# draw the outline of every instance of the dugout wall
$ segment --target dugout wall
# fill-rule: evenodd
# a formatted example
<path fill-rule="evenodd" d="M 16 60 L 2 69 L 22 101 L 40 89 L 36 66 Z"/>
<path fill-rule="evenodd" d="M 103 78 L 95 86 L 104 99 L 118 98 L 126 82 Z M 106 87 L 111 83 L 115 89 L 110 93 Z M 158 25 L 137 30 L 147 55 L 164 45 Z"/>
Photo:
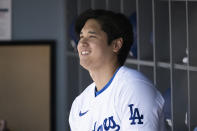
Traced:
<path fill-rule="evenodd" d="M 76 44 L 72 35 L 72 24 L 78 14 L 85 10 L 90 8 L 97 9 L 105 9 L 125 13 L 131 20 L 131 22 L 136 19 L 136 43 L 137 46 L 132 50 L 133 55 L 129 56 L 126 62 L 127 66 L 134 68 L 142 72 L 150 79 L 151 79 L 164 96 L 166 100 L 166 119 L 172 122 L 168 121 L 169 129 L 167 130 L 178 131 L 193 131 L 197 124 L 197 105 L 195 104 L 197 89 L 196 87 L 197 83 L 197 43 L 196 45 L 197 37 L 196 38 L 197 30 L 197 1 L 193 0 L 74 0 L 70 1 L 67 1 L 66 8 L 66 15 L 68 34 L 66 55 L 67 63 L 68 93 L 67 97 L 69 106 L 71 106 L 72 102 L 77 95 L 84 90 L 84 88 L 92 82 L 87 71 L 80 67 L 77 53 L 75 48 Z M 135 18 L 132 17 L 136 14 Z"/>

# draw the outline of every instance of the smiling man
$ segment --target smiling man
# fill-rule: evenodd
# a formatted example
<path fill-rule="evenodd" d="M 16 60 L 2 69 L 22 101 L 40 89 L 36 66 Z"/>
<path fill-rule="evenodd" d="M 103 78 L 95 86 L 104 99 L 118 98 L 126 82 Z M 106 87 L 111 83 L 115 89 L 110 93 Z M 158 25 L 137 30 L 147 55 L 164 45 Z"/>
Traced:
<path fill-rule="evenodd" d="M 77 47 L 81 66 L 88 70 L 90 75 L 94 82 L 85 89 L 73 102 L 69 118 L 70 127 L 72 131 L 163 131 L 164 129 L 163 109 L 164 101 L 160 94 L 149 80 L 144 75 L 137 71 L 124 66 L 124 63 L 127 57 L 133 40 L 132 27 L 128 19 L 123 14 L 102 10 L 92 10 L 90 9 L 81 14 L 76 21 L 76 32 L 79 37 L 78 47 Z"/>

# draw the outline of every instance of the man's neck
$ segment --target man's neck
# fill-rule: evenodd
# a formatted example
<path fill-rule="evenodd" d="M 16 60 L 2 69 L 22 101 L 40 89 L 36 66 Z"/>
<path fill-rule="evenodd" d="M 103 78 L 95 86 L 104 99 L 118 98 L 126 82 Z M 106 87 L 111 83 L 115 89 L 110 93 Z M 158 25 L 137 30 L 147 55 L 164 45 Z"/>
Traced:
<path fill-rule="evenodd" d="M 89 72 L 91 77 L 92 77 L 92 78 L 96 85 L 97 91 L 99 91 L 107 84 L 114 74 L 117 69 L 118 69 L 119 65 L 117 63 L 116 65 L 110 66 L 105 66 L 99 69 L 93 70 Z"/>

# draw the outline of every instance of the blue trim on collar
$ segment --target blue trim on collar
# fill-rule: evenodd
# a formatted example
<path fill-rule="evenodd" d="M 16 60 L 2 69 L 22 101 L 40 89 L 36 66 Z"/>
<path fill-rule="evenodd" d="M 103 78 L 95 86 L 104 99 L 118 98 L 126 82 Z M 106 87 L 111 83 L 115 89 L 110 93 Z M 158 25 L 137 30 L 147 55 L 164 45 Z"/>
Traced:
<path fill-rule="evenodd" d="M 116 74 L 120 68 L 121 67 L 119 67 L 114 74 L 107 84 L 99 91 L 96 91 L 96 85 L 95 88 L 95 97 L 99 95 L 100 94 L 109 87 L 113 80 Z"/>

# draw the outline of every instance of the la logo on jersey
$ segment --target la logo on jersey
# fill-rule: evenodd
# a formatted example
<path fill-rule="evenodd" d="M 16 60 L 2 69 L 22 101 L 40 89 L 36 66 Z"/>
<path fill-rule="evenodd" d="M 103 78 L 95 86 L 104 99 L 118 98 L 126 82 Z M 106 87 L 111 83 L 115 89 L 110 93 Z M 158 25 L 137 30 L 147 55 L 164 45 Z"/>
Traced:
<path fill-rule="evenodd" d="M 137 121 L 137 124 L 143 124 L 143 120 L 142 122 L 143 118 L 143 115 L 140 115 L 138 108 L 133 108 L 134 104 L 130 104 L 129 106 L 131 114 L 130 118 L 128 119 L 131 120 L 131 125 L 135 125 Z"/>

